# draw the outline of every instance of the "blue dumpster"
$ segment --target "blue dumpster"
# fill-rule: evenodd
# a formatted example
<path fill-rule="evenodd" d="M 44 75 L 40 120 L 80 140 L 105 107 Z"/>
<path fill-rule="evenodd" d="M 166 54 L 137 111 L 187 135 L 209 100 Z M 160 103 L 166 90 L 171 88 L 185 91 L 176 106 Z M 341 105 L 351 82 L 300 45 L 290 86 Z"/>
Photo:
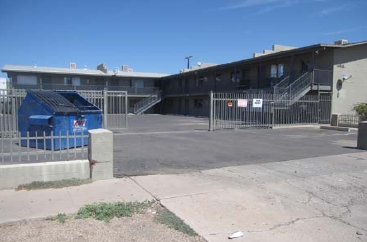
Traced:
<path fill-rule="evenodd" d="M 28 139 L 21 139 L 22 146 L 52 150 L 57 150 L 88 145 L 88 130 L 93 129 L 97 129 L 102 127 L 102 111 L 97 107 L 88 101 L 78 93 L 74 91 L 43 91 L 29 90 L 23 102 L 18 110 L 18 130 L 21 137 L 31 137 Z M 47 138 L 43 139 L 44 134 Z"/>

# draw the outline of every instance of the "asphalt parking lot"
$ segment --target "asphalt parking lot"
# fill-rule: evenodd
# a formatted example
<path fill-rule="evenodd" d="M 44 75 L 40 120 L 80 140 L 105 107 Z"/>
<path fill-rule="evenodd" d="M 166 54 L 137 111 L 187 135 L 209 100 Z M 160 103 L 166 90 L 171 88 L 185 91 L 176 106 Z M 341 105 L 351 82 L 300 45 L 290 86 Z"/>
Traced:
<path fill-rule="evenodd" d="M 114 135 L 114 172 L 116 177 L 159 174 L 176 174 L 217 168 L 293 160 L 307 158 L 358 152 L 356 145 L 357 134 L 337 131 L 322 130 L 315 128 L 260 129 L 232 130 L 225 130 L 208 132 L 208 120 L 203 118 L 177 116 L 149 115 L 129 116 L 129 130 Z"/>

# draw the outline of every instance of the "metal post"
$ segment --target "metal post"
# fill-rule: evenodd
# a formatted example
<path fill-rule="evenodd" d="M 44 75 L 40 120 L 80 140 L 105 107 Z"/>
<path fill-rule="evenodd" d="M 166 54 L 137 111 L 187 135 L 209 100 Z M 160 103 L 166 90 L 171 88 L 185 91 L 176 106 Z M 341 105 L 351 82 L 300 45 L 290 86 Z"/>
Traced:
<path fill-rule="evenodd" d="M 11 100 L 11 107 L 12 111 L 11 109 L 12 125 L 11 130 L 13 134 L 18 131 L 18 121 L 17 123 L 18 117 L 18 111 L 17 113 L 15 105 L 17 104 L 17 100 L 16 97 L 12 91 Z"/>
<path fill-rule="evenodd" d="M 108 119 L 107 115 L 108 113 L 108 109 L 107 111 L 108 105 L 108 100 L 107 91 L 105 88 L 103 91 L 104 104 L 103 109 L 103 128 L 107 129 L 108 125 L 107 126 Z"/>
<path fill-rule="evenodd" d="M 128 95 L 126 91 L 125 94 L 125 128 L 128 129 Z"/>
<path fill-rule="evenodd" d="M 271 101 L 271 111 L 272 119 L 271 123 L 272 121 L 271 127 L 272 125 L 272 129 L 274 129 L 275 117 L 275 112 L 274 112 L 275 110 L 274 105 L 275 107 L 275 103 L 274 101 Z M 273 100 L 274 100 L 274 95 L 272 99 Z"/>
<path fill-rule="evenodd" d="M 321 109 L 321 104 L 320 106 L 321 98 L 320 100 L 321 96 L 320 91 L 318 91 L 318 98 L 317 107 L 318 115 L 317 120 L 318 118 L 317 122 L 318 124 L 320 123 Z"/>
<path fill-rule="evenodd" d="M 213 131 L 213 91 L 211 91 L 209 95 L 210 99 L 210 108 L 209 123 L 209 131 Z"/>

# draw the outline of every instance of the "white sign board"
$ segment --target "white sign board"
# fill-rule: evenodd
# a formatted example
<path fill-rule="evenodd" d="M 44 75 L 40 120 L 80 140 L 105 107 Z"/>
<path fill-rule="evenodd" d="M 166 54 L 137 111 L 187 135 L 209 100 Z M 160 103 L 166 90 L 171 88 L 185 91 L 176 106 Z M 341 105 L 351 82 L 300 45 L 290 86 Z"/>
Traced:
<path fill-rule="evenodd" d="M 262 108 L 263 103 L 263 99 L 253 99 L 253 105 L 251 105 L 255 108 Z"/>
<path fill-rule="evenodd" d="M 237 102 L 237 106 L 240 107 L 246 108 L 247 106 L 248 100 L 246 99 L 238 99 Z"/>

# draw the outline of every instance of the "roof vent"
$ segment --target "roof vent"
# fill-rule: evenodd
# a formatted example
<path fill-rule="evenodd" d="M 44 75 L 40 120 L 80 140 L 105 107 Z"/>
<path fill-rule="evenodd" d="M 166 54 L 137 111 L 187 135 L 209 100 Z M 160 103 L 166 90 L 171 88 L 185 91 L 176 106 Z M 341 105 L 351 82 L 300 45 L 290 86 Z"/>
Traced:
<path fill-rule="evenodd" d="M 69 68 L 72 69 L 76 69 L 76 63 L 70 62 L 69 64 Z"/>
<path fill-rule="evenodd" d="M 118 74 L 119 70 L 118 71 L 118 67 L 115 67 L 113 71 L 114 75 Z"/>
<path fill-rule="evenodd" d="M 341 40 L 337 40 L 333 43 L 336 45 L 345 45 L 349 44 L 349 41 L 345 39 L 339 39 Z"/>

